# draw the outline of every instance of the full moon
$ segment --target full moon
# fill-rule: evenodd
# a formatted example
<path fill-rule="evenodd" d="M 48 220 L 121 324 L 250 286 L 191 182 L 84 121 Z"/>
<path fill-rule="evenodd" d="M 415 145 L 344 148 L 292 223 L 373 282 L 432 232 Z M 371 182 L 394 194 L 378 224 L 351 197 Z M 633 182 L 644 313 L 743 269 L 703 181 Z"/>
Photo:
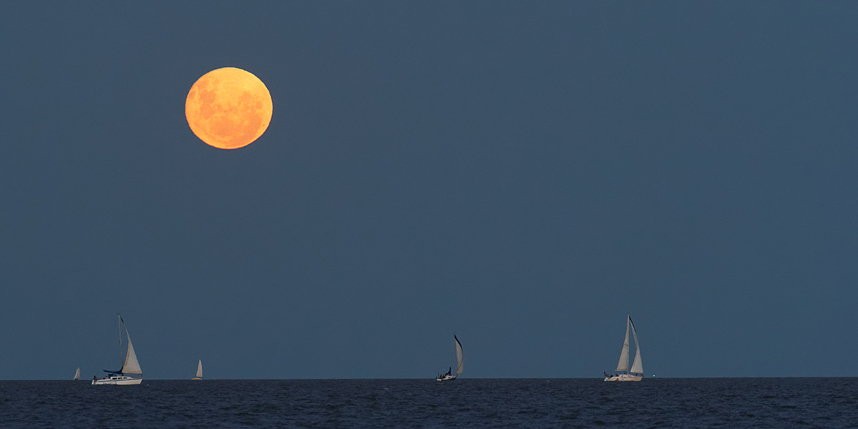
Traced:
<path fill-rule="evenodd" d="M 273 104 L 269 91 L 263 82 L 250 72 L 235 67 L 225 67 L 210 71 L 202 76 L 193 84 L 186 98 L 185 111 L 186 118 L 192 132 L 206 144 L 221 149 L 237 149 L 249 145 L 260 137 L 269 126 L 273 111 Z"/>

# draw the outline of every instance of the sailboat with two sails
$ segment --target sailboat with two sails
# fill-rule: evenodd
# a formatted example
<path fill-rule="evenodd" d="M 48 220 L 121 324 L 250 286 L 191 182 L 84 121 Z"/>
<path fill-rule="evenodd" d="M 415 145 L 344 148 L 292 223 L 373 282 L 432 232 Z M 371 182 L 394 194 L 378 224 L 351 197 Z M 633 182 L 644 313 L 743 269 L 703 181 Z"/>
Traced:
<path fill-rule="evenodd" d="M 454 344 L 456 356 L 456 368 L 454 373 L 451 366 L 446 373 L 441 373 L 436 377 L 436 381 L 442 382 L 447 381 L 451 381 L 455 380 L 458 376 L 462 374 L 463 370 L 463 349 L 461 343 L 454 334 Z"/>
<path fill-rule="evenodd" d="M 615 374 L 609 374 L 605 373 L 604 381 L 611 382 L 642 381 L 644 374 L 641 352 L 635 325 L 630 316 L 631 315 L 627 315 L 627 323 L 625 336 Z M 635 355 L 630 369 L 629 365 L 630 339 L 630 331 L 635 343 Z"/>
<path fill-rule="evenodd" d="M 196 373 L 195 377 L 192 378 L 193 381 L 201 381 L 203 378 L 203 369 L 201 360 L 198 360 L 198 364 Z"/>
<path fill-rule="evenodd" d="M 122 365 L 119 370 L 103 370 L 107 375 L 102 378 L 93 378 L 92 385 L 138 385 L 142 383 L 142 370 L 138 360 L 126 325 L 121 315 L 117 315 L 119 326 L 119 336 L 120 358 Z M 125 350 L 124 359 L 122 358 L 123 348 L 123 332 L 125 335 L 127 346 Z M 140 377 L 132 377 L 136 375 Z"/>

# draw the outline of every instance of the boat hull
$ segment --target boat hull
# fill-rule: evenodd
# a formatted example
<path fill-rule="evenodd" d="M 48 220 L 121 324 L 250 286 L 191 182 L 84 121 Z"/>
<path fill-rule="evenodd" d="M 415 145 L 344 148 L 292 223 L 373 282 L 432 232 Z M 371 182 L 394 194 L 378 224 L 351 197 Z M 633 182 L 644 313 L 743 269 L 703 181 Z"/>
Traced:
<path fill-rule="evenodd" d="M 616 375 L 610 376 L 604 378 L 604 382 L 638 382 L 643 379 L 643 375 L 623 374 Z"/>
<path fill-rule="evenodd" d="M 92 385 L 137 385 L 141 384 L 143 380 L 140 378 L 135 378 L 123 376 L 117 377 L 114 376 L 100 379 L 96 379 L 92 380 Z"/>
<path fill-rule="evenodd" d="M 441 382 L 452 381 L 456 380 L 457 376 L 449 375 L 443 375 L 445 376 L 438 377 L 437 376 L 436 381 Z"/>
<path fill-rule="evenodd" d="M 200 377 L 195 377 L 190 380 L 194 381 L 202 381 L 202 378 Z"/>

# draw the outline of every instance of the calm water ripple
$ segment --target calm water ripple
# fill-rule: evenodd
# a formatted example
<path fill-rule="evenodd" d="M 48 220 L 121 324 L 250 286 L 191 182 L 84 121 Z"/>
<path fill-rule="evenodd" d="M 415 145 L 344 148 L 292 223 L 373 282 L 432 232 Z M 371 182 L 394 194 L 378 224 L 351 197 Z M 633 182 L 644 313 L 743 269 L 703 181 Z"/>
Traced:
<path fill-rule="evenodd" d="M 167 428 L 308 427 L 603 427 L 749 427 L 758 428 L 803 427 L 856 427 L 858 420 L 858 379 L 808 378 L 780 379 L 744 379 L 651 379 L 638 383 L 605 383 L 599 380 L 565 379 L 461 379 L 445 385 L 431 380 L 402 380 L 180 381 L 145 380 L 142 385 L 129 387 L 91 386 L 88 381 L 0 381 L 0 427 L 163 427 Z"/>

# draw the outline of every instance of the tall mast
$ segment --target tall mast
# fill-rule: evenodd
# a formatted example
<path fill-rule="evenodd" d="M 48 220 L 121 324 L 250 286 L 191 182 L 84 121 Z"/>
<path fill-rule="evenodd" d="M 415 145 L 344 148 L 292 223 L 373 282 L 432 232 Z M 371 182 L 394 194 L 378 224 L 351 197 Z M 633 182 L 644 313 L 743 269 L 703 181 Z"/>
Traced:
<path fill-rule="evenodd" d="M 118 322 L 118 345 L 119 361 L 121 366 L 124 361 L 123 357 L 122 340 L 122 330 L 123 320 L 120 314 L 118 313 L 117 312 Z"/>

